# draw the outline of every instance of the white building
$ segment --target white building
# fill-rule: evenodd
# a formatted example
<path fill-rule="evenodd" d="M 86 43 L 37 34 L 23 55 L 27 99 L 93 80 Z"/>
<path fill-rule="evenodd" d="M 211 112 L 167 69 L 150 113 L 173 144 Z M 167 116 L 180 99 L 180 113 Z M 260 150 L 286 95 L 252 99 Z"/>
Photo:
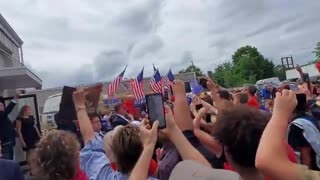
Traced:
<path fill-rule="evenodd" d="M 37 89 L 41 88 L 42 82 L 40 78 L 38 77 L 24 65 L 23 56 L 23 52 L 22 48 L 23 42 L 22 40 L 13 29 L 0 13 L 0 96 L 12 96 L 16 89 L 21 88 L 37 88 Z"/>
<path fill-rule="evenodd" d="M 16 93 L 16 89 L 33 88 L 40 89 L 42 85 L 42 80 L 38 77 L 24 65 L 22 48 L 23 42 L 21 39 L 5 19 L 0 13 L 0 96 L 0 100 L 7 105 Z M 16 119 L 18 112 L 23 105 L 30 105 L 33 109 L 34 115 L 39 125 L 39 116 L 36 97 L 35 95 L 27 95 L 20 98 L 16 106 L 9 116 L 12 121 Z M 15 160 L 22 163 L 25 159 L 25 157 L 21 147 L 18 139 L 16 139 L 17 143 L 15 147 Z"/>
<path fill-rule="evenodd" d="M 319 80 L 320 74 L 315 65 L 316 64 L 310 64 L 308 65 L 301 66 L 301 68 L 304 73 L 308 73 L 311 80 L 312 81 L 317 81 L 318 78 Z M 286 70 L 286 79 L 290 80 L 295 79 L 301 78 L 300 77 L 300 75 L 296 69 L 289 69 L 291 70 Z"/>

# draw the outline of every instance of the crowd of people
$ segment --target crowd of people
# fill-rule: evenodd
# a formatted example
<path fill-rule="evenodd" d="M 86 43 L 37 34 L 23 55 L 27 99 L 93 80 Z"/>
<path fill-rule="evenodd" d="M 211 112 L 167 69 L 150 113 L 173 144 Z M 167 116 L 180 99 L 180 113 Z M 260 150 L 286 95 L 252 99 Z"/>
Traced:
<path fill-rule="evenodd" d="M 319 115 L 313 110 L 318 107 L 307 85 L 299 86 L 299 90 L 292 90 L 284 85 L 276 89 L 275 97 L 270 97 L 262 105 L 257 97 L 257 90 L 256 86 L 250 86 L 239 92 L 233 93 L 219 86 L 212 79 L 207 78 L 208 93 L 203 97 L 199 94 L 186 94 L 184 82 L 177 80 L 173 81 L 171 85 L 174 98 L 164 102 L 166 127 L 162 129 L 158 128 L 158 121 L 151 123 L 146 115 L 140 118 L 131 116 L 122 104 L 116 105 L 111 116 L 106 116 L 107 122 L 107 128 L 103 128 L 99 115 L 86 112 L 86 89 L 79 88 L 73 95 L 73 100 L 77 116 L 76 126 L 80 133 L 77 134 L 63 130 L 54 130 L 42 137 L 39 131 L 34 124 L 31 107 L 26 106 L 22 108 L 15 122 L 16 129 L 12 132 L 13 126 L 8 121 L 8 115 L 16 103 L 16 99 L 6 108 L 0 103 L 0 133 L 3 159 L 12 159 L 13 154 L 8 147 L 13 147 L 15 143 L 13 137 L 18 136 L 23 148 L 26 152 L 29 165 L 31 169 L 32 179 L 57 180 L 98 180 L 127 179 L 131 180 L 158 179 L 162 180 L 175 179 L 231 179 L 257 180 L 264 179 L 296 180 L 305 179 L 320 179 L 320 140 Z M 19 167 L 12 160 L 0 160 L 0 179 L 7 180 L 15 179 L 20 180 L 25 178 L 19 171 Z"/>

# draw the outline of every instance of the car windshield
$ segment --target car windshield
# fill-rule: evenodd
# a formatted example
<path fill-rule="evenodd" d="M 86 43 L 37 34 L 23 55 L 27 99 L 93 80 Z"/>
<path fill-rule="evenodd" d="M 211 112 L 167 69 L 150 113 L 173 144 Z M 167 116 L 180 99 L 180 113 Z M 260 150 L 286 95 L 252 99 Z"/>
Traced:
<path fill-rule="evenodd" d="M 43 114 L 54 113 L 59 111 L 59 107 L 61 100 L 61 95 L 59 96 L 55 96 L 46 100 L 43 111 Z"/>

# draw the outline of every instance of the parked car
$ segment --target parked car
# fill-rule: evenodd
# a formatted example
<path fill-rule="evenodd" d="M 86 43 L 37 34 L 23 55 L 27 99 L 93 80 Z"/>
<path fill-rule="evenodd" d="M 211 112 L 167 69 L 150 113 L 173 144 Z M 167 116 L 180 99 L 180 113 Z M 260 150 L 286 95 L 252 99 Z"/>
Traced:
<path fill-rule="evenodd" d="M 42 134 L 45 134 L 49 131 L 53 129 L 56 129 L 57 127 L 54 116 L 59 110 L 59 108 L 62 96 L 62 93 L 59 93 L 48 97 L 45 102 L 42 114 L 40 116 L 40 123 Z"/>

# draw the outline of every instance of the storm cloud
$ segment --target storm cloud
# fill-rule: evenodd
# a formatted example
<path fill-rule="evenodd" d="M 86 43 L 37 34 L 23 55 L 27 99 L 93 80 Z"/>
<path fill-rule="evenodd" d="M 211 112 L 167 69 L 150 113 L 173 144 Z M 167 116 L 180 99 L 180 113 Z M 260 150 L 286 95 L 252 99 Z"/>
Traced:
<path fill-rule="evenodd" d="M 243 0 L 239 1 L 227 0 L 133 0 L 127 1 L 123 0 L 111 1 L 98 0 L 94 1 L 80 0 L 69 0 L 64 2 L 63 7 L 59 1 L 37 0 L 2 1 L 0 3 L 0 12 L 25 42 L 23 46 L 25 61 L 35 73 L 42 78 L 45 87 L 53 87 L 67 85 L 83 84 L 101 81 L 108 81 L 114 78 L 128 65 L 125 77 L 129 78 L 136 77 L 142 67 L 145 67 L 145 76 L 152 76 L 152 64 L 156 65 L 160 70 L 162 74 L 167 72 L 170 67 L 175 73 L 190 65 L 192 60 L 205 71 L 211 70 L 220 63 L 230 60 L 235 50 L 242 46 L 248 45 L 255 46 L 265 56 L 273 60 L 275 64 L 279 64 L 282 56 L 293 56 L 295 63 L 302 64 L 316 59 L 312 52 L 316 44 L 320 39 L 320 16 L 316 15 L 320 8 L 320 4 L 318 0 L 303 1 L 299 0 L 284 1 L 274 0 Z"/>

